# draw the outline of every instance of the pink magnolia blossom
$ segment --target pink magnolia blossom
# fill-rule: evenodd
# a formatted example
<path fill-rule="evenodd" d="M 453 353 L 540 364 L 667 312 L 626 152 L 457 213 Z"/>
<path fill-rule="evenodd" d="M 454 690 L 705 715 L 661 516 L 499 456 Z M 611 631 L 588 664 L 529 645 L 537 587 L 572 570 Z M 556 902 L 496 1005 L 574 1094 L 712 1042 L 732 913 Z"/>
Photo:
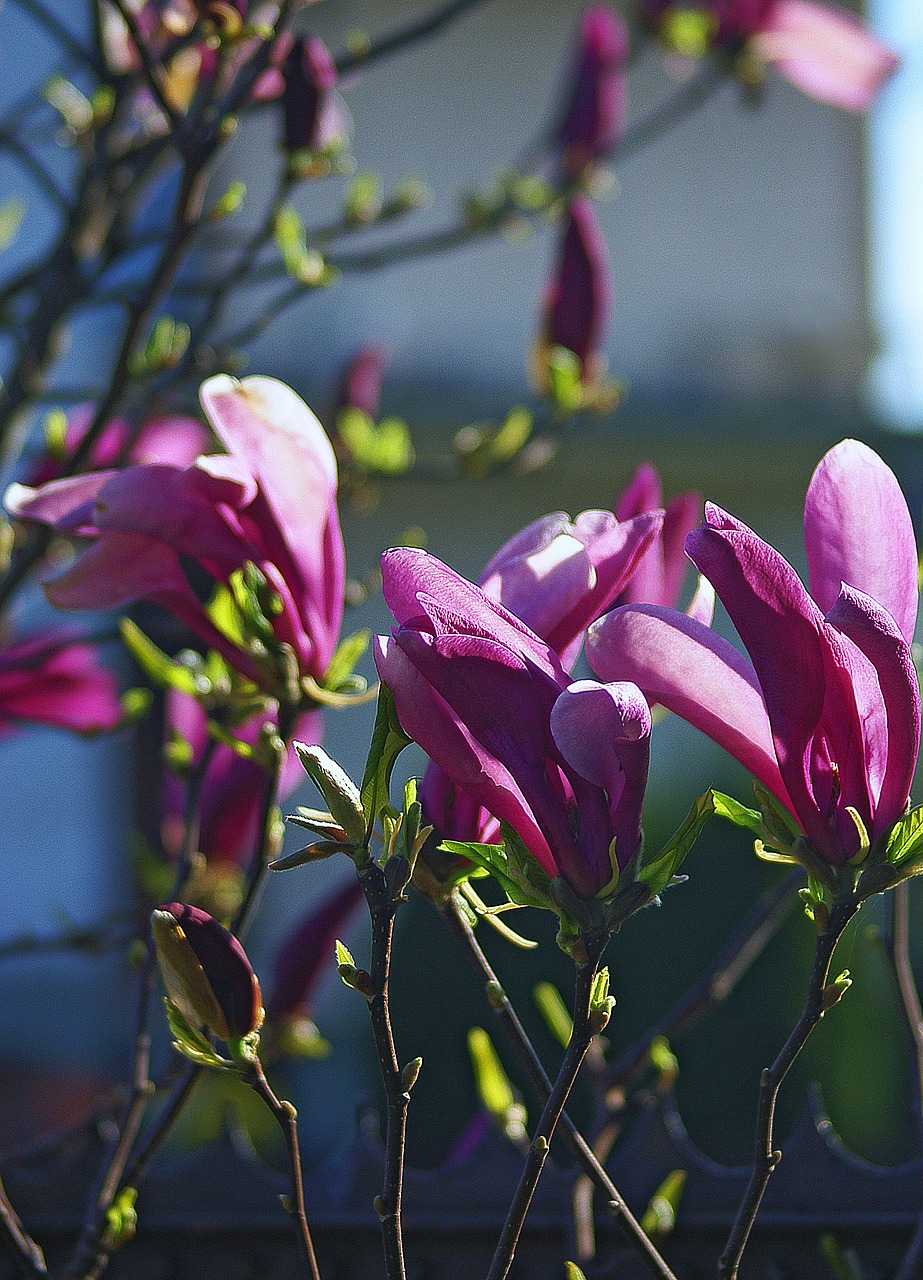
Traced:
<path fill-rule="evenodd" d="M 116 728 L 125 720 L 116 675 L 100 662 L 95 648 L 70 629 L 55 628 L 42 631 L 0 647 L 0 736 L 9 734 L 19 721 L 31 721 L 85 733 L 108 731 Z"/>
<path fill-rule="evenodd" d="M 247 562 L 255 564 L 280 602 L 271 622 L 277 639 L 292 646 L 301 672 L 321 680 L 337 642 L 343 609 L 344 555 L 336 505 L 337 469 L 332 447 L 314 414 L 290 388 L 271 378 L 255 377 L 239 382 L 221 375 L 203 384 L 201 395 L 206 416 L 230 455 L 201 458 L 188 467 L 152 463 L 53 481 L 36 490 L 14 484 L 5 495 L 8 508 L 17 517 L 42 521 L 73 537 L 93 539 L 90 546 L 44 587 L 50 602 L 64 609 L 115 608 L 142 597 L 165 606 L 246 675 L 260 683 L 264 674 L 253 656 L 216 628 L 188 581 L 182 561 L 186 557 L 223 583 Z"/>
<path fill-rule="evenodd" d="M 630 46 L 627 28 L 622 18 L 607 6 L 592 6 L 583 15 L 575 61 L 555 138 L 556 147 L 561 151 L 565 169 L 571 176 L 579 177 L 590 164 L 613 147 L 623 132 L 627 109 L 627 86 L 626 63 Z"/>
<path fill-rule="evenodd" d="M 812 477 L 805 504 L 805 538 L 810 574 L 810 595 L 781 555 L 733 517 L 709 503 L 705 525 L 687 538 L 688 555 L 713 584 L 742 640 L 750 659 L 695 619 L 658 605 L 630 605 L 617 609 L 589 628 L 586 653 L 600 679 L 633 679 L 649 697 L 688 720 L 739 759 L 796 820 L 821 859 L 838 865 L 857 855 L 861 846 L 857 815 L 872 842 L 883 840 L 906 806 L 920 741 L 920 694 L 909 648 L 917 612 L 917 556 L 910 513 L 893 473 L 873 451 L 857 441 L 845 441 L 827 453 Z"/>
<path fill-rule="evenodd" d="M 125 450 L 127 463 L 168 463 L 180 466 L 188 465 L 207 450 L 210 433 L 200 421 L 185 415 L 160 415 L 144 422 L 131 445 L 132 426 L 126 419 L 116 419 L 107 424 L 96 440 L 90 452 L 89 463 L 94 469 L 106 468 L 116 465 Z M 73 410 L 68 418 L 63 451 L 67 457 L 78 447 L 91 423 L 95 412 L 94 405 L 83 405 Z M 35 488 L 59 477 L 63 460 L 46 449 L 31 463 L 26 484 Z"/>
<path fill-rule="evenodd" d="M 387 551 L 382 559 L 384 596 L 398 624 L 391 638 L 378 637 L 376 660 L 381 678 L 392 689 L 401 725 L 461 791 L 514 829 L 549 877 L 562 876 L 577 894 L 591 899 L 613 880 L 613 859 L 623 868 L 639 848 L 641 811 L 649 758 L 650 712 L 640 689 L 627 682 L 570 681 L 553 649 L 513 615 L 433 557 L 411 548 Z"/>

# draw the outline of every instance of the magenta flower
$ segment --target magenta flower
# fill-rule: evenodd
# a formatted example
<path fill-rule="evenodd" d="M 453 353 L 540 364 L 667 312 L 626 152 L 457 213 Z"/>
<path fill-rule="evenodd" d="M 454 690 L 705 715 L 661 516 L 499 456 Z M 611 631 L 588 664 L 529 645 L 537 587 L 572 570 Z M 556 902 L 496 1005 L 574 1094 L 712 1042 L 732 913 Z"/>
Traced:
<path fill-rule="evenodd" d="M 124 713 L 115 674 L 100 663 L 96 649 L 72 630 L 57 628 L 36 633 L 0 648 L 0 736 L 8 735 L 19 721 L 31 721 L 84 733 L 93 733 L 114 730 L 124 721 Z"/>
<path fill-rule="evenodd" d="M 332 57 L 323 42 L 315 37 L 299 37 L 294 40 L 282 63 L 283 147 L 289 153 L 301 151 L 320 152 L 342 140 L 345 132 L 342 112 L 333 91 L 337 80 L 337 73 Z"/>
<path fill-rule="evenodd" d="M 209 432 L 201 422 L 186 415 L 162 415 L 145 421 L 130 446 L 132 427 L 126 419 L 115 419 L 106 425 L 91 449 L 89 461 L 93 468 L 106 468 L 116 466 L 125 450 L 127 463 L 169 463 L 179 466 L 189 465 L 208 448 Z M 68 419 L 63 446 L 64 457 L 70 456 L 81 442 L 92 421 L 95 410 L 92 405 L 84 405 L 73 410 Z M 37 487 L 57 478 L 61 474 L 63 458 L 45 449 L 31 464 L 26 482 L 31 487 Z"/>
<path fill-rule="evenodd" d="M 314 906 L 292 933 L 280 950 L 277 959 L 274 980 L 266 998 L 266 1013 L 270 1022 L 304 1016 L 310 1013 L 310 1003 L 319 981 L 330 965 L 336 939 L 364 896 L 359 880 L 352 877 L 318 906 Z"/>
<path fill-rule="evenodd" d="M 615 866 L 624 867 L 639 848 L 641 809 L 649 759 L 650 712 L 639 689 L 623 681 L 603 685 L 590 681 L 570 682 L 554 650 L 507 610 L 431 556 L 412 548 L 386 551 L 382 563 L 384 595 L 399 625 L 391 639 L 379 637 L 376 660 L 381 678 L 392 690 L 402 727 L 470 798 L 513 828 L 548 876 L 564 878 L 578 895 L 591 899 L 610 883 Z"/>
<path fill-rule="evenodd" d="M 706 524 L 687 538 L 688 555 L 713 584 L 740 635 L 752 661 L 696 620 L 661 606 L 630 605 L 616 610 L 591 627 L 587 642 L 588 659 L 599 677 L 634 679 L 649 697 L 688 720 L 739 759 L 794 817 L 822 860 L 839 865 L 861 852 L 860 819 L 872 843 L 885 837 L 906 806 L 917 755 L 920 731 L 920 696 L 909 647 L 917 610 L 917 558 L 910 513 L 894 475 L 874 452 L 857 441 L 845 441 L 827 453 L 813 475 L 805 504 L 805 535 L 811 583 L 810 596 L 787 561 L 751 531 L 716 506 L 706 506 Z"/>
<path fill-rule="evenodd" d="M 229 746 L 219 744 L 214 747 L 200 796 L 200 827 L 198 848 L 209 864 L 230 863 L 245 867 L 252 856 L 258 836 L 260 810 L 266 788 L 266 773 L 257 760 L 243 756 Z M 200 760 L 208 739 L 205 711 L 196 699 L 176 689 L 168 689 L 166 696 L 166 728 L 181 735 L 192 747 L 193 765 Z M 184 832 L 185 786 L 172 772 L 165 776 L 162 829 L 164 847 L 171 856 L 179 855 Z M 304 771 L 292 746 L 288 744 L 279 779 L 278 798 L 279 803 L 304 779 Z M 310 744 L 320 743 L 322 729 L 320 712 L 314 711 L 300 717 L 292 736 Z M 261 715 L 234 729 L 235 737 L 254 745 L 266 716 Z"/>
<path fill-rule="evenodd" d="M 619 139 L 623 131 L 627 110 L 627 81 L 625 66 L 630 47 L 627 29 L 622 19 L 612 10 L 604 6 L 593 6 L 585 12 L 581 24 L 579 42 L 565 105 L 556 130 L 556 144 L 562 153 L 565 170 L 573 177 L 579 177 L 592 162 L 605 154 Z"/>
<path fill-rule="evenodd" d="M 314 415 L 290 388 L 271 378 L 255 377 L 239 382 L 221 375 L 203 384 L 201 395 L 207 418 L 231 456 L 202 457 L 189 467 L 148 464 L 54 481 L 35 490 L 14 484 L 6 494 L 7 509 L 20 518 L 40 520 L 71 536 L 93 538 L 92 545 L 44 587 L 50 602 L 63 609 L 113 608 L 142 597 L 165 606 L 248 677 L 260 683 L 265 676 L 257 659 L 216 628 L 189 583 L 181 560 L 187 558 L 224 583 L 248 561 L 256 565 L 279 600 L 279 611 L 271 619 L 276 638 L 292 647 L 301 672 L 321 680 L 337 642 L 343 607 L 344 556 L 336 506 L 337 470 L 331 445 Z"/>
<path fill-rule="evenodd" d="M 618 598 L 618 604 L 641 603 L 675 606 L 679 598 L 688 566 L 685 548 L 686 536 L 698 525 L 702 504 L 701 494 L 690 491 L 676 497 L 666 506 L 659 535 L 644 554 Z M 661 480 L 656 470 L 650 463 L 641 463 L 616 505 L 615 514 L 621 522 L 663 506 Z M 697 590 L 687 612 L 707 624 L 711 623 L 713 594 L 710 590 Z"/>
<path fill-rule="evenodd" d="M 512 537 L 489 561 L 478 581 L 485 593 L 521 620 L 556 652 L 564 669 L 571 670 L 578 656 L 587 626 L 621 595 L 639 566 L 655 547 L 660 528 L 661 512 L 648 510 L 622 522 L 606 511 L 584 511 L 573 522 L 562 512 L 540 518 Z M 498 839 L 496 819 L 455 786 L 436 764 L 430 764 L 423 779 L 421 799 L 427 818 L 445 838 L 490 841 Z"/>
<path fill-rule="evenodd" d="M 720 48 L 742 49 L 759 64 L 774 65 L 785 79 L 813 99 L 859 113 L 871 106 L 880 89 L 901 63 L 893 50 L 872 34 L 855 16 L 839 8 L 812 0 L 708 0 L 705 10 L 712 22 L 711 43 Z M 676 7 L 663 0 L 643 0 L 642 9 L 648 21 L 661 31 Z"/>
<path fill-rule="evenodd" d="M 541 366 L 552 348 L 561 347 L 574 354 L 580 362 L 580 382 L 586 386 L 599 382 L 606 366 L 601 347 L 610 305 L 610 274 L 607 248 L 598 226 L 592 202 L 582 197 L 570 200 L 563 229 L 557 263 L 545 297 L 543 327 L 539 342 L 539 381 L 544 386 L 548 379 Z"/>

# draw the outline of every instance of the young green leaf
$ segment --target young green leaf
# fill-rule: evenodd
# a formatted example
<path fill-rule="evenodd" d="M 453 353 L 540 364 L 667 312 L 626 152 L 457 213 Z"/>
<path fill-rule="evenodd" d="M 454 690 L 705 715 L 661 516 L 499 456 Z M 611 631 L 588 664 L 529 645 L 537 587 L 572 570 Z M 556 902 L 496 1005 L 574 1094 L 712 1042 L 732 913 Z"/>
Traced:
<path fill-rule="evenodd" d="M 391 775 L 398 755 L 412 741 L 402 730 L 397 715 L 393 695 L 386 685 L 382 684 L 379 690 L 376 717 L 371 743 L 360 790 L 361 802 L 365 817 L 367 830 L 371 830 L 380 811 L 389 801 Z"/>
<path fill-rule="evenodd" d="M 551 982 L 541 982 L 534 987 L 533 995 L 535 1002 L 551 1033 L 563 1047 L 567 1046 L 572 1035 L 573 1023 L 571 1015 L 557 988 Z"/>
<path fill-rule="evenodd" d="M 323 679 L 323 687 L 334 691 L 338 690 L 353 672 L 356 664 L 367 650 L 371 633 L 368 629 L 362 629 L 353 633 L 341 641 L 333 655 Z"/>
<path fill-rule="evenodd" d="M 643 858 L 638 871 L 638 879 L 647 885 L 652 895 L 656 896 L 669 885 L 686 855 L 692 847 L 706 821 L 715 812 L 714 795 L 710 789 L 695 801 L 687 817 L 664 848 L 651 858 Z"/>
<path fill-rule="evenodd" d="M 684 1170 L 679 1169 L 671 1172 L 656 1191 L 650 1202 L 646 1211 L 641 1220 L 641 1226 L 648 1235 L 657 1236 L 665 1235 L 672 1231 L 675 1225 L 677 1211 L 688 1173 Z"/>

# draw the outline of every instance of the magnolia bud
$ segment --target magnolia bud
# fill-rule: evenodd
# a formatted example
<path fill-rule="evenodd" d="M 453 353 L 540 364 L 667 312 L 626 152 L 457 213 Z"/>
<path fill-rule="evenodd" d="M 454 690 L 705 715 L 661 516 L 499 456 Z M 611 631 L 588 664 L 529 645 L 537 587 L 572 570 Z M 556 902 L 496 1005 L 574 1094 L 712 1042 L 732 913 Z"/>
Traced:
<path fill-rule="evenodd" d="M 303 766 L 321 793 L 333 818 L 345 832 L 348 839 L 353 845 L 364 846 L 366 837 L 366 823 L 360 792 L 342 768 L 320 747 L 297 742 L 293 744 Z"/>
<path fill-rule="evenodd" d="M 263 1014 L 259 983 L 240 942 L 214 918 L 198 908 L 180 903 L 173 903 L 157 907 L 152 914 L 152 928 L 159 964 L 170 999 L 191 1024 L 205 1027 L 226 1042 L 243 1038 L 259 1028 Z"/>
<path fill-rule="evenodd" d="M 303 151 L 318 152 L 333 142 L 340 131 L 336 120 L 337 112 L 330 95 L 338 78 L 332 57 L 323 43 L 315 37 L 295 39 L 282 67 L 284 86 L 282 98 L 284 135 L 283 148 L 290 153 Z"/>

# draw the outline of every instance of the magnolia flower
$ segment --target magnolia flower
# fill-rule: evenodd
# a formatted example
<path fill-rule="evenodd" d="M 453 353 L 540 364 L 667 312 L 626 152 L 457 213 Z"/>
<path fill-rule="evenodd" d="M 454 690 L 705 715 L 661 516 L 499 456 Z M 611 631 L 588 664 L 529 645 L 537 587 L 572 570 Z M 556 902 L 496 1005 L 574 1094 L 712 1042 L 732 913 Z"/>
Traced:
<path fill-rule="evenodd" d="M 188 467 L 149 464 L 61 479 L 35 489 L 12 485 L 5 500 L 12 515 L 46 522 L 64 534 L 93 540 L 91 546 L 44 586 L 50 602 L 63 609 L 113 608 L 142 597 L 165 606 L 243 673 L 259 683 L 265 675 L 254 656 L 217 628 L 188 582 L 182 558 L 195 562 L 217 581 L 226 582 L 248 562 L 256 564 L 279 603 L 270 620 L 277 640 L 292 647 L 300 672 L 321 680 L 336 645 L 343 608 L 344 556 L 336 506 L 337 469 L 332 447 L 314 414 L 290 388 L 272 378 L 252 377 L 240 382 L 222 375 L 205 382 L 200 393 L 207 418 L 230 455 L 201 458 Z"/>
<path fill-rule="evenodd" d="M 570 681 L 553 649 L 506 609 L 430 555 L 413 549 L 394 549 L 383 554 L 382 565 L 384 596 L 399 625 L 391 638 L 378 637 L 376 660 L 382 680 L 392 689 L 401 726 L 472 800 L 512 827 L 549 877 L 563 877 L 578 895 L 590 899 L 610 885 L 615 867 L 624 867 L 639 848 L 641 809 L 649 759 L 650 712 L 640 690 L 627 682 Z"/>
<path fill-rule="evenodd" d="M 209 432 L 201 422 L 186 415 L 162 415 L 145 421 L 132 442 L 132 425 L 125 419 L 114 419 L 105 426 L 90 450 L 89 461 L 94 468 L 103 468 L 117 465 L 124 451 L 128 463 L 170 463 L 180 466 L 188 465 L 208 448 Z M 75 408 L 68 418 L 60 454 L 45 448 L 38 457 L 33 458 L 26 483 L 30 486 L 37 487 L 61 475 L 63 459 L 70 456 L 82 441 L 94 417 L 95 409 L 91 404 Z"/>
<path fill-rule="evenodd" d="M 324 43 L 315 37 L 299 37 L 293 41 L 282 64 L 283 147 L 289 153 L 303 151 L 320 152 L 340 142 L 346 134 L 342 111 L 333 91 L 337 80 L 337 72 L 332 58 Z"/>
<path fill-rule="evenodd" d="M 548 374 L 544 367 L 549 353 L 556 347 L 563 348 L 577 357 L 580 367 L 580 381 L 585 387 L 599 382 L 606 366 L 601 347 L 610 305 L 610 274 L 607 248 L 598 226 L 592 202 L 580 196 L 569 201 L 555 270 L 545 297 L 543 326 L 538 345 L 537 362 L 537 379 L 543 388 L 547 386 Z"/>
<path fill-rule="evenodd" d="M 695 48 L 684 47 L 684 41 L 671 38 L 671 28 L 684 13 L 701 16 L 703 6 L 689 6 L 688 11 L 665 0 L 642 0 L 641 9 L 647 21 L 682 52 L 703 52 L 710 46 L 743 50 L 758 65 L 772 65 L 797 88 L 817 100 L 855 112 L 865 111 L 901 63 L 895 52 L 866 29 L 856 17 L 840 8 L 810 0 L 708 0 L 704 8 L 705 24 Z"/>
<path fill-rule="evenodd" d="M 686 550 L 721 598 L 751 659 L 696 620 L 658 605 L 629 605 L 614 611 L 589 628 L 586 654 L 601 679 L 633 679 L 649 697 L 688 720 L 741 761 L 795 819 L 821 859 L 838 865 L 862 853 L 862 826 L 872 843 L 885 837 L 906 806 L 918 749 L 920 730 L 920 695 L 909 648 L 917 610 L 917 556 L 910 515 L 894 474 L 873 451 L 857 441 L 845 441 L 826 454 L 812 477 L 805 504 L 805 535 L 811 587 L 810 595 L 781 555 L 733 517 L 709 503 L 704 526 L 689 536 Z"/>
<path fill-rule="evenodd" d="M 335 940 L 364 896 L 361 884 L 352 876 L 348 881 L 320 904 L 312 908 L 292 933 L 279 951 L 273 983 L 266 998 L 266 1013 L 269 1022 L 302 1017 L 310 1012 L 309 1004 L 319 979 L 333 956 Z"/>
<path fill-rule="evenodd" d="M 210 864 L 228 863 L 246 866 L 253 853 L 258 834 L 260 810 L 266 787 L 266 772 L 257 760 L 244 756 L 229 746 L 219 743 L 214 745 L 200 794 L 198 850 Z M 194 697 L 175 689 L 168 689 L 166 696 L 166 722 L 169 734 L 179 734 L 191 748 L 193 767 L 199 762 L 208 742 L 206 715 L 200 703 Z M 162 834 L 167 853 L 177 856 L 183 841 L 186 787 L 169 771 L 164 780 Z M 303 780 L 304 772 L 293 746 L 287 745 L 279 776 L 278 799 L 280 803 Z M 299 718 L 293 737 L 313 743 L 321 741 L 321 713 L 314 711 Z M 261 715 L 234 729 L 235 737 L 253 746 L 266 717 Z"/>
<path fill-rule="evenodd" d="M 203 1026 L 225 1041 L 242 1039 L 258 1029 L 263 1019 L 260 985 L 240 942 L 214 918 L 199 908 L 176 902 L 157 907 L 152 914 L 152 927 L 159 965 L 170 999 L 193 1026 Z"/>
<path fill-rule="evenodd" d="M 587 10 L 582 19 L 578 48 L 564 107 L 556 131 L 555 145 L 561 151 L 565 169 L 571 176 L 579 177 L 590 164 L 614 146 L 623 131 L 627 108 L 627 81 L 625 66 L 630 47 L 627 29 L 622 19 L 612 10 L 604 6 L 594 6 Z"/>
<path fill-rule="evenodd" d="M 43 631 L 0 647 L 0 736 L 8 735 L 19 721 L 32 721 L 85 733 L 108 731 L 117 728 L 125 718 L 115 674 L 100 663 L 96 649 L 72 630 L 57 628 Z"/>
<path fill-rule="evenodd" d="M 609 511 L 583 511 L 573 522 L 562 512 L 540 518 L 512 537 L 489 561 L 478 581 L 485 594 L 520 619 L 556 652 L 564 669 L 570 670 L 578 657 L 586 627 L 624 591 L 638 566 L 655 547 L 662 519 L 661 511 L 647 511 L 621 522 Z M 424 777 L 420 796 L 427 818 L 445 838 L 489 841 L 497 839 L 497 824 L 490 814 L 457 788 L 438 766 L 431 763 Z"/>

